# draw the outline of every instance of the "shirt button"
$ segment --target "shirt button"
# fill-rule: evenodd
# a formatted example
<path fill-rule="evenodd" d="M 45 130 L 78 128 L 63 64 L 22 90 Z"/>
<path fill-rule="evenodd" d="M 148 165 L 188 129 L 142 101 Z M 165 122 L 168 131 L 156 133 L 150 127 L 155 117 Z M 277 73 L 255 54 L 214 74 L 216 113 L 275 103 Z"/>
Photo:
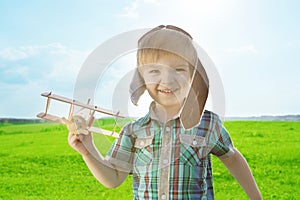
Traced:
<path fill-rule="evenodd" d="M 140 144 L 142 146 L 145 144 L 144 141 L 141 141 Z"/>
<path fill-rule="evenodd" d="M 170 127 L 166 127 L 166 131 L 169 132 L 170 131 Z"/>
<path fill-rule="evenodd" d="M 163 162 L 163 164 L 168 164 L 169 160 L 168 162 L 168 159 L 164 159 Z"/>
<path fill-rule="evenodd" d="M 198 144 L 196 140 L 195 139 L 192 143 L 193 145 L 197 145 Z"/>
<path fill-rule="evenodd" d="M 166 198 L 167 200 L 167 195 L 166 194 L 162 194 L 161 197 L 161 199 L 165 200 Z"/>

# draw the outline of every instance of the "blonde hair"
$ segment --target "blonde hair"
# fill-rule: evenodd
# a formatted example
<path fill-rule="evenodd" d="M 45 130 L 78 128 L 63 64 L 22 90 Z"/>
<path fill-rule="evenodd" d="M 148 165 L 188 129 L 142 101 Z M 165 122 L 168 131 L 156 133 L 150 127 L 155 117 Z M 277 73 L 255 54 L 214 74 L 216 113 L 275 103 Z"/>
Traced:
<path fill-rule="evenodd" d="M 175 54 L 176 53 L 169 52 L 165 50 L 159 49 L 139 49 L 137 53 L 137 66 L 139 71 L 141 70 L 142 66 L 149 64 L 157 63 L 157 60 L 162 57 L 170 57 L 175 56 L 188 62 L 189 64 L 190 70 L 191 68 L 190 73 L 191 77 L 192 77 L 194 66 L 185 59 L 180 56 Z"/>

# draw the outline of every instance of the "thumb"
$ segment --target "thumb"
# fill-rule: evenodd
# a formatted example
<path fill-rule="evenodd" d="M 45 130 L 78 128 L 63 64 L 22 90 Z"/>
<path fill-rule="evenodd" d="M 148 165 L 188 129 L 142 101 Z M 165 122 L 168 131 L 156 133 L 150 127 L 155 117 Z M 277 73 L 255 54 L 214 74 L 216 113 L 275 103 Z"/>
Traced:
<path fill-rule="evenodd" d="M 62 121 L 63 121 L 65 125 L 67 125 L 71 123 L 71 121 L 70 121 L 64 117 L 62 117 Z"/>
<path fill-rule="evenodd" d="M 62 117 L 63 122 L 64 122 L 67 127 L 67 128 L 70 133 L 77 134 L 77 129 L 75 123 L 74 124 L 73 120 L 69 120 L 64 117 Z"/>

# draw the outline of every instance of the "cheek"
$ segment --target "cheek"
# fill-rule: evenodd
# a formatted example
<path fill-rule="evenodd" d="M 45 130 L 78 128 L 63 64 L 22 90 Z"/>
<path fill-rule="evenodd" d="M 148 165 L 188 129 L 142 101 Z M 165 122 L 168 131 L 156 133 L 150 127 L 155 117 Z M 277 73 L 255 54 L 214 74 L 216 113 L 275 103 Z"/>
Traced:
<path fill-rule="evenodd" d="M 179 84 L 183 87 L 189 86 L 191 84 L 191 80 L 189 76 L 183 75 L 182 76 L 178 76 L 177 80 Z"/>
<path fill-rule="evenodd" d="M 188 71 L 180 74 L 179 73 L 179 78 L 187 82 L 190 82 L 191 81 L 191 77 L 189 72 Z"/>
<path fill-rule="evenodd" d="M 190 89 L 191 81 L 189 77 L 182 77 L 178 82 L 180 85 L 181 90 L 182 88 L 182 93 L 183 95 L 187 95 Z"/>
<path fill-rule="evenodd" d="M 158 76 L 144 76 L 144 80 L 146 84 L 146 85 L 150 85 L 151 83 L 151 85 L 156 84 L 160 82 L 160 77 Z"/>
<path fill-rule="evenodd" d="M 153 84 L 152 82 L 152 84 L 148 83 L 146 83 L 146 88 L 148 91 L 152 91 L 156 90 L 157 86 L 157 84 Z"/>
<path fill-rule="evenodd" d="M 152 99 L 156 100 L 157 94 L 157 87 L 156 86 L 158 85 L 152 84 L 146 84 L 146 88 L 148 93 L 152 98 Z"/>

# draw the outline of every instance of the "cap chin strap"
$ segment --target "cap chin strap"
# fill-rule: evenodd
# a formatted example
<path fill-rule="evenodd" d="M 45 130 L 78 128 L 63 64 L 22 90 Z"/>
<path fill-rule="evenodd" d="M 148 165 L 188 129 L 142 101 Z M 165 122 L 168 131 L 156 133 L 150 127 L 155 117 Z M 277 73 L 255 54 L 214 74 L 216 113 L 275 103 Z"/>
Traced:
<path fill-rule="evenodd" d="M 187 95 L 190 93 L 191 87 L 192 89 L 192 84 L 193 84 L 197 69 L 197 67 L 199 59 L 196 59 L 196 63 L 194 64 L 196 64 L 194 68 L 191 80 L 189 84 L 189 92 L 188 90 Z M 184 98 L 184 99 L 179 112 L 178 113 L 179 117 L 181 115 L 182 111 L 185 106 L 187 98 L 187 96 Z"/>

